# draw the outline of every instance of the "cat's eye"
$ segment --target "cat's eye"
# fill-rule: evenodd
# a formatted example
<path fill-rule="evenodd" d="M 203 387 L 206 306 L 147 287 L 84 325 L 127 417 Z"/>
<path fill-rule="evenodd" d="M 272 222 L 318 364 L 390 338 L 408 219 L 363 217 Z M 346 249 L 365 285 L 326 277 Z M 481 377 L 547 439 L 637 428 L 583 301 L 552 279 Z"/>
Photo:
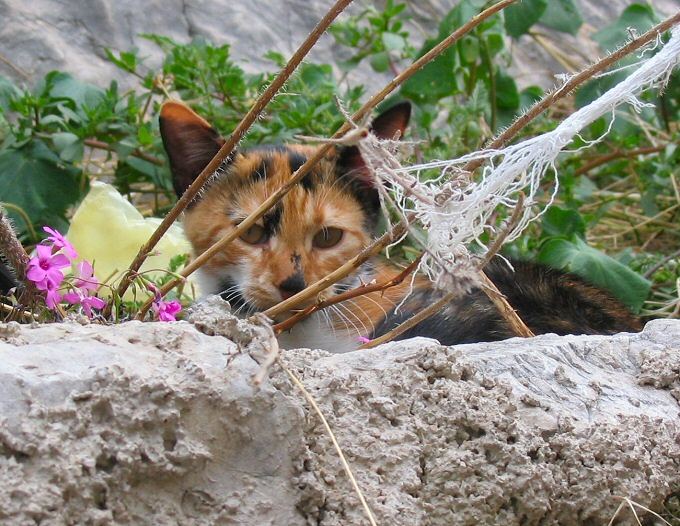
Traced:
<path fill-rule="evenodd" d="M 323 249 L 330 248 L 338 244 L 341 240 L 343 236 L 343 230 L 332 227 L 327 227 L 317 232 L 313 239 L 313 245 L 314 247 Z"/>
<path fill-rule="evenodd" d="M 247 243 L 252 244 L 260 244 L 266 242 L 268 238 L 267 233 L 263 226 L 255 224 L 248 228 L 242 235 L 241 233 L 240 239 Z"/>

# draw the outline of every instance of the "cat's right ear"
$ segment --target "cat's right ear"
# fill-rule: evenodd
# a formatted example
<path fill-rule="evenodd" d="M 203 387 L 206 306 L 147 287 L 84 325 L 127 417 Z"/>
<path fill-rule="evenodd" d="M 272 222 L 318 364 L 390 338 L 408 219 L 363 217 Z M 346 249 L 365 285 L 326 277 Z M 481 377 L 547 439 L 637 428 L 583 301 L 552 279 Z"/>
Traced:
<path fill-rule="evenodd" d="M 160 114 L 160 130 L 164 146 L 168 156 L 173 180 L 173 186 L 178 197 L 182 195 L 186 189 L 195 179 L 216 154 L 225 141 L 213 127 L 206 121 L 187 106 L 179 102 L 169 101 L 162 106 Z"/>

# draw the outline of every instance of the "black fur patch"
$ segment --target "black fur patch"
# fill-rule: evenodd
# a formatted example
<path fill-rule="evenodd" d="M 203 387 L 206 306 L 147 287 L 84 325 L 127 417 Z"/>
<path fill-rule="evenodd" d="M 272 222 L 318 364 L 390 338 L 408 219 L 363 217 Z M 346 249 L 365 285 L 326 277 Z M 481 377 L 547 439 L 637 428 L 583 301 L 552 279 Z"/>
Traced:
<path fill-rule="evenodd" d="M 632 332 L 640 330 L 639 320 L 634 316 L 617 300 L 604 291 L 571 274 L 564 273 L 533 263 L 513 261 L 514 272 L 504 261 L 496 258 L 483 270 L 505 296 L 524 322 L 535 334 L 554 333 L 561 335 L 572 334 L 612 334 L 625 331 Z M 418 336 L 426 336 L 438 339 L 444 345 L 501 340 L 516 336 L 482 290 L 476 289 L 454 300 L 439 312 L 397 337 L 403 339 Z M 393 309 L 375 328 L 372 338 L 382 335 L 434 302 L 441 296 L 438 292 L 429 289 L 415 292 L 397 314 Z"/>
<path fill-rule="evenodd" d="M 279 202 L 276 206 L 263 216 L 263 225 L 268 238 L 272 237 L 273 235 L 277 233 L 280 227 L 281 218 L 283 213 L 283 205 Z"/>
<path fill-rule="evenodd" d="M 305 156 L 297 152 L 293 151 L 289 151 L 288 156 L 288 163 L 292 174 L 299 169 L 307 160 Z"/>
<path fill-rule="evenodd" d="M 268 158 L 264 158 L 260 164 L 252 173 L 250 177 L 253 182 L 257 182 L 261 181 L 266 178 L 269 170 L 269 165 L 270 163 Z"/>
<path fill-rule="evenodd" d="M 219 282 L 218 290 L 211 291 L 224 299 L 230 303 L 233 311 L 240 309 L 248 311 L 252 310 L 251 307 L 240 292 L 234 290 L 236 282 L 229 278 L 225 278 Z"/>
<path fill-rule="evenodd" d="M 0 258 L 0 294 L 8 294 L 11 289 L 19 286 L 14 275 L 10 268 L 4 264 L 4 263 Z"/>
<path fill-rule="evenodd" d="M 290 276 L 285 280 L 279 284 L 279 289 L 290 293 L 295 294 L 305 289 L 307 285 L 305 282 L 304 277 L 300 271 L 296 271 L 295 273 Z"/>

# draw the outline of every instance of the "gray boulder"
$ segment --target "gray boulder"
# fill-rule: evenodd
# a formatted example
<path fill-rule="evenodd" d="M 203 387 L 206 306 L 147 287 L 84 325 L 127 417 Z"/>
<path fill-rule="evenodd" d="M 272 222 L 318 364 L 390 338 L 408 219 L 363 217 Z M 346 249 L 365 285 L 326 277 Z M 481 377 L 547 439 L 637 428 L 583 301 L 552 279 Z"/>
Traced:
<path fill-rule="evenodd" d="M 259 389 L 251 383 L 262 362 L 261 329 L 231 316 L 217 303 L 209 303 L 192 316 L 193 323 L 126 323 L 115 326 L 58 324 L 33 326 L 0 325 L 0 522 L 11 524 L 174 524 L 341 525 L 367 524 L 363 512 L 321 422 L 277 364 Z M 409 525 L 492 524 L 607 524 L 624 496 L 658 512 L 680 485 L 680 321 L 656 320 L 637 335 L 558 337 L 553 335 L 447 348 L 427 339 L 392 343 L 370 350 L 338 355 L 308 350 L 287 351 L 281 360 L 300 378 L 329 421 L 379 524 Z M 633 523 L 628 511 L 620 513 L 623 523 Z"/>
<path fill-rule="evenodd" d="M 0 0 L 0 73 L 32 85 L 49 70 L 60 69 L 104 87 L 113 79 L 118 79 L 124 87 L 135 85 L 137 80 L 119 70 L 106 59 L 104 48 L 125 51 L 138 47 L 150 66 L 158 66 L 161 56 L 157 47 L 139 36 L 143 33 L 159 33 L 186 43 L 196 36 L 206 37 L 219 44 L 230 43 L 235 58 L 249 71 L 272 70 L 272 65 L 261 58 L 267 50 L 276 50 L 289 57 L 327 10 L 331 2 L 288 0 L 273 2 L 265 0 L 149 0 L 144 2 L 101 0 L 84 1 L 38 0 Z M 612 22 L 631 1 L 627 0 L 611 0 L 607 2 L 578 2 L 585 22 L 576 39 L 560 33 L 555 36 L 557 45 L 579 64 L 595 59 L 599 52 L 589 37 L 593 30 Z M 554 74 L 564 72 L 564 68 L 530 38 L 524 36 L 514 50 L 516 60 L 515 72 L 521 85 L 536 84 L 549 87 L 554 84 Z M 444 15 L 456 2 L 452 0 L 409 1 L 415 13 L 410 30 L 417 39 L 433 33 Z M 309 56 L 310 61 L 337 62 L 347 51 L 336 47 L 331 36 L 325 35 Z M 376 89 L 387 81 L 363 66 L 350 79 Z M 654 7 L 666 16 L 678 10 L 677 0 L 654 0 Z M 363 3 L 350 4 L 349 12 L 360 12 Z"/>

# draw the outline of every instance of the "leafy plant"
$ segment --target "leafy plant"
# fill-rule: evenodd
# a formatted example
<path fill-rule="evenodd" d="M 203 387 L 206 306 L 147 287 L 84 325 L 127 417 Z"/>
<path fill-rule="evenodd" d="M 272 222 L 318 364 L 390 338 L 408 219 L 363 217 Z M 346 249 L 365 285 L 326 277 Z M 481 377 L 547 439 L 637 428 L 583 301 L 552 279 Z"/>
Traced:
<path fill-rule="evenodd" d="M 92 177 L 103 177 L 112 182 L 147 214 L 161 215 L 174 201 L 169 173 L 158 132 L 157 114 L 161 103 L 171 95 L 185 100 L 223 133 L 230 133 L 285 60 L 279 53 L 266 53 L 272 69 L 258 74 L 246 73 L 232 57 L 229 45 L 216 45 L 199 38 L 186 45 L 160 35 L 144 35 L 162 50 L 165 57 L 159 69 L 149 69 L 137 50 L 107 51 L 108 59 L 140 82 L 136 88 L 122 94 L 114 81 L 105 90 L 61 72 L 51 72 L 35 87 L 20 87 L 0 75 L 0 195 L 26 243 L 39 243 L 42 223 L 65 230 L 71 210 L 85 194 Z M 680 75 L 675 73 L 663 93 L 647 93 L 642 98 L 651 105 L 639 114 L 620 110 L 614 123 L 602 118 L 584 132 L 573 148 L 595 141 L 586 154 L 564 155 L 558 167 L 560 189 L 554 204 L 508 252 L 516 256 L 535 259 L 579 273 L 611 290 L 633 308 L 640 308 L 651 286 L 652 300 L 641 312 L 665 312 L 675 296 L 680 272 L 676 260 L 663 261 L 664 254 L 672 252 L 680 236 L 677 221 L 680 212 L 678 130 L 680 119 Z M 525 0 L 488 19 L 404 84 L 397 96 L 414 103 L 412 137 L 420 140 L 415 153 L 424 159 L 451 158 L 481 148 L 487 140 L 542 95 L 542 89 L 532 86 L 521 88 L 509 72 L 512 39 L 535 37 L 542 26 L 575 35 L 583 21 L 574 0 Z M 421 44 L 409 33 L 409 6 L 396 0 L 388 0 L 381 11 L 371 6 L 333 26 L 331 33 L 349 58 L 337 65 L 345 74 L 365 61 L 378 73 L 397 73 L 489 4 L 482 0 L 462 0 L 443 17 L 435 33 Z M 267 114 L 253 126 L 243 143 L 288 142 L 297 134 L 328 136 L 344 121 L 336 103 L 336 95 L 351 109 L 357 108 L 365 88 L 336 80 L 332 64 L 304 63 L 271 104 Z M 605 53 L 625 42 L 631 27 L 641 33 L 659 19 L 650 4 L 631 4 L 619 18 L 593 36 Z M 578 91 L 573 104 L 585 105 L 626 75 L 626 69 L 596 79 Z M 560 108 L 535 121 L 524 133 L 531 136 L 551 129 L 566 108 Z M 543 204 L 547 203 L 553 189 L 547 186 Z M 412 247 L 404 246 L 404 255 L 412 254 Z"/>

